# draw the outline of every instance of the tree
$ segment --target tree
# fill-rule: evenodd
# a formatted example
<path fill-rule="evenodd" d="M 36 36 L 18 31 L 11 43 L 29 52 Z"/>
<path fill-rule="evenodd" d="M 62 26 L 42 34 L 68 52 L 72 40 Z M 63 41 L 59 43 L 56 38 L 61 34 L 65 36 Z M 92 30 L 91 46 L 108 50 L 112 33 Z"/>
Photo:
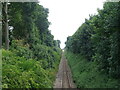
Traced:
<path fill-rule="evenodd" d="M 5 36 L 5 47 L 8 51 L 9 49 L 9 36 L 8 23 L 8 11 L 7 13 L 8 9 L 8 5 L 7 4 L 9 3 L 5 2 L 3 4 L 3 30 L 5 33 L 4 32 Z"/>
<path fill-rule="evenodd" d="M 0 3 L 0 50 L 2 46 L 2 3 Z"/>
<path fill-rule="evenodd" d="M 95 61 L 99 64 L 99 70 L 115 78 L 119 78 L 120 74 L 120 54 L 119 55 L 120 51 L 120 2 L 114 2 L 116 3 L 110 2 L 105 2 L 102 10 L 98 9 L 98 15 L 90 16 L 89 20 L 86 19 L 85 21 L 75 33 L 71 37 L 71 39 L 67 39 L 66 47 L 68 51 L 70 51 L 76 54 L 76 53 L 79 54 L 87 58 L 85 59 Z"/>

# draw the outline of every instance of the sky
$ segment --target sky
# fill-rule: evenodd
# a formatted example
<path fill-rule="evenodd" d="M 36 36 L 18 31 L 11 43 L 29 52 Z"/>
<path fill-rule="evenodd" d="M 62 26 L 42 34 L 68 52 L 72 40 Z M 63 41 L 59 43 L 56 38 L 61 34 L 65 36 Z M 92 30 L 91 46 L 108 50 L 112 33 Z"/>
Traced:
<path fill-rule="evenodd" d="M 67 39 L 68 36 L 72 36 L 77 30 L 85 20 L 86 19 L 84 18 L 89 19 L 89 15 L 92 15 L 97 14 L 97 8 L 98 8 L 102 9 L 103 5 L 103 3 L 106 1 L 104 0 L 38 0 L 40 1 L 40 5 L 44 5 L 42 6 L 49 9 L 49 14 L 48 19 L 50 23 L 51 21 L 51 25 L 49 27 L 49 31 L 50 29 L 53 36 L 54 34 L 54 38 L 55 40 L 59 40 L 61 41 L 61 45 L 59 46 L 63 49 L 65 47 L 65 43 Z"/>

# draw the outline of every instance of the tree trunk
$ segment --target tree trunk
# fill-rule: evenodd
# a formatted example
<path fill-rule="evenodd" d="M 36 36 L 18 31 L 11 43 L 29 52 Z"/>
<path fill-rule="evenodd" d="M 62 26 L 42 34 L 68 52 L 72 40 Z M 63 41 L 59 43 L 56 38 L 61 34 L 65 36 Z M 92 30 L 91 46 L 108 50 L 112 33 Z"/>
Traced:
<path fill-rule="evenodd" d="M 4 5 L 3 9 L 4 11 L 4 18 L 5 16 L 4 21 L 5 23 L 4 24 L 5 36 L 5 46 L 6 50 L 9 50 L 9 34 L 8 25 L 8 21 L 7 8 L 8 10 L 7 6 L 7 2 L 5 2 Z"/>
<path fill-rule="evenodd" d="M 2 47 L 2 3 L 0 3 L 0 50 Z"/>

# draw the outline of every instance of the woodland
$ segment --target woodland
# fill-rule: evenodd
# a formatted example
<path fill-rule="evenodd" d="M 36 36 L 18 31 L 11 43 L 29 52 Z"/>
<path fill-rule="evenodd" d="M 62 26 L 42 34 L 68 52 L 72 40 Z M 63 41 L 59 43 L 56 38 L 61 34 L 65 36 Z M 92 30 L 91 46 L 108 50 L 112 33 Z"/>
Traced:
<path fill-rule="evenodd" d="M 94 15 L 90 15 L 89 19 L 85 19 L 85 21 L 78 29 L 73 35 L 68 37 L 66 43 L 66 55 L 70 64 L 71 68 L 73 72 L 73 76 L 78 87 L 83 87 L 88 88 L 86 87 L 98 88 L 102 87 L 107 88 L 116 88 L 120 87 L 120 2 L 105 2 L 103 6 L 103 9 L 98 9 L 98 14 Z"/>
<path fill-rule="evenodd" d="M 61 57 L 60 40 L 54 40 L 54 36 L 52 35 L 50 30 L 48 28 L 50 24 L 51 23 L 47 20 L 48 16 L 49 10 L 36 2 L 13 2 L 9 3 L 5 2 L 6 3 L 2 3 L 2 16 L 3 20 L 2 27 L 2 87 L 5 88 L 49 88 L 53 87 L 53 83 L 58 67 L 59 62 Z"/>

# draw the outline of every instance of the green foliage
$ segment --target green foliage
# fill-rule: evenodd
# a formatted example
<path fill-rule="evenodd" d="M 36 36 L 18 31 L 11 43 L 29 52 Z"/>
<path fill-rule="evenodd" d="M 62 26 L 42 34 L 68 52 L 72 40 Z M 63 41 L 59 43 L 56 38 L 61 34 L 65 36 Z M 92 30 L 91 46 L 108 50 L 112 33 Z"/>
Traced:
<path fill-rule="evenodd" d="M 31 49 L 33 52 L 33 58 L 35 58 L 37 60 L 42 59 L 43 61 L 41 62 L 45 63 L 43 65 L 45 69 L 48 68 L 54 68 L 54 64 L 53 66 L 54 62 L 55 62 L 59 60 L 60 60 L 61 52 L 62 51 L 58 49 L 60 48 L 55 48 L 57 51 L 54 51 L 54 49 L 50 47 L 43 45 L 41 45 L 37 44 L 39 45 L 34 45 L 32 49 Z M 59 50 L 60 51 L 58 51 L 58 50 Z"/>
<path fill-rule="evenodd" d="M 90 21 L 86 20 L 87 21 L 83 24 L 82 25 L 75 33 L 72 37 L 68 37 L 68 39 L 66 43 L 66 48 L 70 51 L 74 52 L 75 53 L 79 53 L 83 55 L 84 55 L 89 61 L 93 53 L 93 52 L 92 48 L 93 49 L 91 38 L 90 39 L 92 32 L 93 34 L 93 28 L 94 27 L 90 26 Z"/>
<path fill-rule="evenodd" d="M 102 10 L 98 10 L 99 14 L 95 21 L 94 22 L 96 21 L 96 23 L 94 23 L 94 27 L 97 29 L 94 29 L 95 34 L 91 38 L 96 41 L 94 43 L 95 49 L 94 47 L 95 51 L 95 57 L 96 57 L 95 59 L 99 62 L 101 71 L 103 71 L 111 76 L 115 78 L 119 78 L 120 73 L 119 72 L 120 70 L 119 65 L 120 67 L 119 56 L 120 56 L 119 53 L 120 49 L 118 48 L 120 47 L 119 40 L 120 40 L 119 35 L 120 37 L 119 29 L 120 25 L 119 23 L 119 19 L 118 19 L 120 16 L 119 12 L 120 3 L 105 3 L 104 5 L 104 9 Z M 100 26 L 99 27 L 97 26 L 96 25 L 96 24 Z"/>
<path fill-rule="evenodd" d="M 22 40 L 13 40 L 11 46 L 10 50 L 14 52 L 16 55 L 22 57 L 23 56 L 28 59 L 33 58 L 33 56 L 32 52 L 29 48 L 29 44 L 24 44 L 24 41 Z"/>
<path fill-rule="evenodd" d="M 23 44 L 26 43 L 22 40 L 13 40 L 12 43 L 10 51 L 2 50 L 3 55 L 2 57 L 3 63 L 2 61 L 3 69 L 3 73 L 2 77 L 3 81 L 2 80 L 3 86 L 1 87 L 6 88 L 48 88 L 53 87 L 53 83 L 55 78 L 56 73 L 58 69 L 58 65 L 61 57 L 61 50 L 58 48 L 55 49 L 58 51 L 54 51 L 52 48 L 45 46 L 42 45 L 38 47 L 35 47 L 34 53 L 31 48 L 30 50 L 29 47 L 30 47 L 29 44 Z M 38 51 L 35 51 L 36 50 Z"/>
<path fill-rule="evenodd" d="M 48 77 L 48 72 L 44 70 L 41 66 L 41 63 L 38 61 L 31 59 L 27 59 L 26 61 L 26 58 L 17 56 L 13 53 L 9 51 L 5 51 L 4 48 L 2 51 L 3 55 L 2 60 L 3 58 L 3 73 L 2 78 L 3 78 L 2 82 L 3 84 L 3 88 L 9 88 L 7 87 L 12 88 L 34 88 L 34 87 L 38 88 L 51 87 L 51 83 L 52 83 L 50 79 Z"/>
<path fill-rule="evenodd" d="M 60 48 L 60 44 L 61 44 L 60 40 L 54 40 L 54 46 L 55 46 Z"/>
<path fill-rule="evenodd" d="M 13 30 L 10 31 L 10 50 L 8 51 L 3 50 L 3 88 L 46 88 L 53 87 L 53 82 L 58 68 L 58 64 L 60 60 L 61 56 L 61 54 L 60 43 L 57 43 L 57 46 L 54 42 L 54 36 L 53 36 L 48 28 L 50 24 L 50 23 L 47 18 L 49 12 L 47 8 L 45 8 L 41 5 L 35 2 L 10 2 L 10 5 L 8 5 L 8 12 L 9 20 L 10 20 L 8 25 L 13 27 Z M 3 35 L 3 40 L 5 37 L 3 33 Z M 4 46 L 4 40 L 3 43 L 3 48 Z"/>
<path fill-rule="evenodd" d="M 120 2 L 105 2 L 102 10 L 99 10 L 98 8 L 98 15 L 90 16 L 89 20 L 87 20 L 86 18 L 85 23 L 83 23 L 73 36 L 68 37 L 66 44 L 66 47 L 67 51 L 70 51 L 76 54 L 79 54 L 85 57 L 87 60 L 92 61 L 97 61 L 99 64 L 99 71 L 101 71 L 110 76 L 114 78 L 120 78 L 120 62 L 119 58 L 120 56 L 119 52 L 120 52 L 120 32 L 120 18 Z"/>
<path fill-rule="evenodd" d="M 54 45 L 54 39 L 53 41 L 54 36 L 51 33 L 49 29 L 48 31 L 48 28 L 50 24 L 50 23 L 47 18 L 48 16 L 49 11 L 48 9 L 43 7 L 44 6 L 37 4 L 39 3 L 33 2 L 19 2 L 21 3 L 16 2 L 12 3 L 12 1 L 9 6 L 8 4 L 8 12 L 9 20 L 10 20 L 8 25 L 13 27 L 13 29 L 14 30 L 10 31 L 10 41 L 14 40 L 15 39 L 20 40 L 18 39 L 23 39 L 32 46 L 32 44 L 43 44 L 47 46 L 53 47 Z M 4 30 L 3 33 L 3 42 L 1 43 L 4 43 Z M 10 44 L 12 43 L 11 41 Z"/>
<path fill-rule="evenodd" d="M 90 62 L 89 62 L 85 59 L 86 58 L 78 54 L 74 54 L 70 52 L 65 52 L 66 58 L 67 56 L 68 62 L 69 64 L 73 75 L 73 79 L 78 88 L 119 88 L 120 86 L 120 80 L 117 80 L 110 77 L 106 74 L 99 72 L 98 68 L 99 66 L 99 65 L 96 61 Z"/>

